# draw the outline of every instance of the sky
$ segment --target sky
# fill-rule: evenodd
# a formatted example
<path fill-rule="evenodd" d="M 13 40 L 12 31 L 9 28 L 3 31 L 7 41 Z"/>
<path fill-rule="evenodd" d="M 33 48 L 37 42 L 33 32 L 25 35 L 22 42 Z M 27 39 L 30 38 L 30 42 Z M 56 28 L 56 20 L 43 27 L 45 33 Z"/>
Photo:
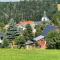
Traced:
<path fill-rule="evenodd" d="M 16 2 L 21 0 L 0 0 L 0 2 Z"/>

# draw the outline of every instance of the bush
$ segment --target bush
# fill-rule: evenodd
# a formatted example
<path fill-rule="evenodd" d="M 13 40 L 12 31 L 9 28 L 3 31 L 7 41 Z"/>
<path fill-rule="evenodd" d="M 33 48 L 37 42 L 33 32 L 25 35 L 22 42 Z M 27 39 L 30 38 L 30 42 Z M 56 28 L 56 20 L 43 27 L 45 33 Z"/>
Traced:
<path fill-rule="evenodd" d="M 15 41 L 18 46 L 18 48 L 24 47 L 25 41 L 25 39 L 23 35 L 22 36 L 20 35 L 17 37 L 16 37 Z"/>
<path fill-rule="evenodd" d="M 9 46 L 9 41 L 8 40 L 4 40 L 3 43 L 3 48 L 8 48 Z"/>
<path fill-rule="evenodd" d="M 55 31 L 51 32 L 50 32 L 46 38 L 47 42 L 47 45 L 49 49 L 60 49 L 60 33 L 59 33 Z"/>

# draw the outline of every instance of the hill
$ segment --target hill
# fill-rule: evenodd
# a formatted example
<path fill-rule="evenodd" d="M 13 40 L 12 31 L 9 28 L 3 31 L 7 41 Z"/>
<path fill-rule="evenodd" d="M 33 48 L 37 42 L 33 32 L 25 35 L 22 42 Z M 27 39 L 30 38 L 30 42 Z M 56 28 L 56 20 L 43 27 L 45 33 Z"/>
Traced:
<path fill-rule="evenodd" d="M 39 1 L 41 0 L 35 1 L 36 0 L 30 1 L 28 1 L 24 0 L 26 1 L 14 2 L 0 2 L 0 24 L 1 22 L 0 27 L 2 23 L 4 25 L 8 23 L 11 18 L 12 18 L 17 22 L 21 21 L 22 20 L 28 20 L 39 21 L 43 15 L 43 12 L 44 10 L 47 11 L 47 16 L 51 19 L 54 14 L 55 14 L 57 10 L 57 5 L 53 2 L 55 1 L 52 2 L 51 0 L 47 0 Z"/>

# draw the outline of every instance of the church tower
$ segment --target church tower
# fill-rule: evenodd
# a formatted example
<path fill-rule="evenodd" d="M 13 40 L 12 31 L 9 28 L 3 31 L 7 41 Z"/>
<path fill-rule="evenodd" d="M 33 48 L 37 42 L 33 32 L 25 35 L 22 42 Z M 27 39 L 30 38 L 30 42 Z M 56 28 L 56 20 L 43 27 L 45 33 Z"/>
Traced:
<path fill-rule="evenodd" d="M 43 22 L 48 22 L 49 20 L 49 19 L 46 14 L 46 12 L 45 10 L 43 16 L 41 20 Z"/>

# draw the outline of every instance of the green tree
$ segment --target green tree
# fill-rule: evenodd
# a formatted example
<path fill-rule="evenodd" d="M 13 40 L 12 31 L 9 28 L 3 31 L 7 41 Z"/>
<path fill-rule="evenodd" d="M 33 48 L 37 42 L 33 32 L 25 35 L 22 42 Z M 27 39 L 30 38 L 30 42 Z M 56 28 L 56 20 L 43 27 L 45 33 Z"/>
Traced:
<path fill-rule="evenodd" d="M 27 26 L 26 24 L 26 31 L 25 29 L 23 36 L 24 34 L 25 40 L 32 40 L 34 37 L 34 35 L 32 31 L 32 27 L 28 24 Z"/>
<path fill-rule="evenodd" d="M 24 45 L 26 40 L 25 39 L 23 35 L 18 35 L 20 36 L 16 37 L 15 41 L 18 46 L 18 48 L 24 47 L 26 45 Z"/>
<path fill-rule="evenodd" d="M 35 36 L 39 36 L 42 32 L 44 28 L 40 25 L 36 25 L 35 29 L 36 27 L 36 31 Z"/>
<path fill-rule="evenodd" d="M 37 36 L 41 35 L 43 31 L 48 24 L 49 23 L 44 22 L 46 23 L 39 24 L 41 25 L 36 25 L 35 28 L 36 28 L 36 32 L 35 36 Z"/>
<path fill-rule="evenodd" d="M 11 40 L 15 39 L 15 37 L 19 35 L 18 32 L 16 25 L 16 24 L 12 18 L 9 23 L 9 26 L 6 32 L 7 38 L 7 39 Z"/>
<path fill-rule="evenodd" d="M 59 26 L 60 26 L 60 12 L 57 12 L 57 13 L 53 15 L 52 21 L 54 25 Z"/>
<path fill-rule="evenodd" d="M 51 49 L 60 49 L 60 33 L 56 31 L 51 31 L 53 32 L 50 32 L 46 38 L 48 48 Z"/>
<path fill-rule="evenodd" d="M 3 44 L 2 47 L 4 48 L 8 48 L 9 46 L 9 40 L 3 40 Z"/>

